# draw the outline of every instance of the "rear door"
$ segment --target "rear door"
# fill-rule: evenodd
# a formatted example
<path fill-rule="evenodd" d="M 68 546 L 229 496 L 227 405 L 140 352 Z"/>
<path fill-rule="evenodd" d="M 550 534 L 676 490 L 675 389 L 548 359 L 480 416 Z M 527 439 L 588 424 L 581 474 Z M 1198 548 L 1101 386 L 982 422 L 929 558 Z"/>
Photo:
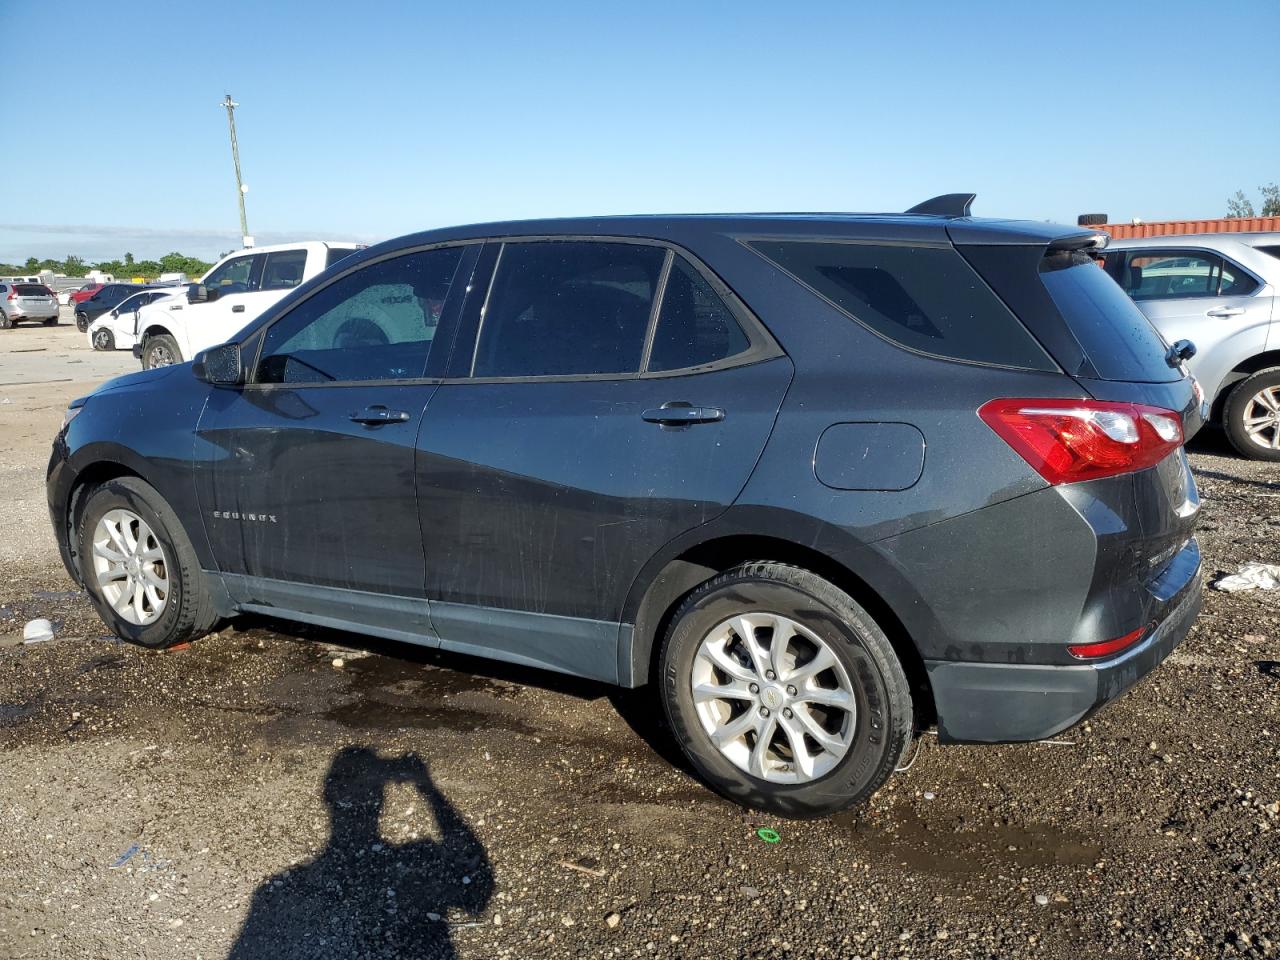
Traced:
<path fill-rule="evenodd" d="M 415 512 L 415 441 L 424 408 L 438 381 L 426 377 L 447 361 L 449 330 L 433 306 L 446 304 L 475 259 L 473 245 L 429 249 L 375 261 L 326 285 L 272 322 L 262 335 L 261 351 L 250 383 L 240 390 L 214 390 L 199 423 L 196 460 L 206 529 L 217 562 L 237 591 L 236 599 L 251 607 L 284 606 L 334 621 L 357 622 L 406 639 L 429 636 L 422 540 Z"/>
<path fill-rule="evenodd" d="M 1264 286 L 1259 279 L 1239 265 L 1210 250 L 1155 246 L 1109 251 L 1106 258 L 1107 269 L 1169 343 L 1186 338 L 1197 345 L 1198 355 L 1188 363 L 1212 401 L 1226 376 L 1240 360 L 1265 351 L 1271 315 L 1271 298 L 1254 296 Z"/>
<path fill-rule="evenodd" d="M 791 363 L 716 278 L 684 256 L 657 244 L 583 239 L 490 243 L 466 307 L 449 377 L 429 403 L 418 442 L 416 470 L 432 619 L 445 647 L 477 652 L 616 681 L 618 622 L 625 595 L 643 565 L 669 540 L 717 516 L 738 496 L 762 450 L 792 375 Z"/>

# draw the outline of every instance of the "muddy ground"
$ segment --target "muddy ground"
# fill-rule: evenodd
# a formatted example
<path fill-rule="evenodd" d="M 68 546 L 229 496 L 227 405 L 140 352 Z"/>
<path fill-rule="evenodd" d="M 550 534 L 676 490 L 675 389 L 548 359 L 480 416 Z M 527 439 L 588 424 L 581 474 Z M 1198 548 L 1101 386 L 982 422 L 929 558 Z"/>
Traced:
<path fill-rule="evenodd" d="M 170 653 L 150 653 L 115 641 L 59 566 L 43 503 L 44 461 L 66 401 L 92 385 L 84 378 L 39 384 L 15 343 L 84 359 L 84 342 L 63 328 L 0 334 L 0 558 L 8 575 L 0 589 L 0 957 L 757 957 L 1200 957 L 1280 955 L 1280 593 L 1209 594 L 1192 636 L 1159 671 L 1127 696 L 1053 744 L 943 748 L 926 732 L 913 763 L 862 810 L 815 823 L 786 822 L 743 811 L 708 793 L 672 753 L 649 695 L 339 633 L 255 620 Z M 1280 560 L 1280 468 L 1242 462 L 1214 435 L 1192 445 L 1205 505 L 1200 535 L 1209 574 L 1251 560 Z M 56 640 L 23 646 L 22 624 L 40 615 L 56 621 Z M 92 360 L 94 374 L 135 368 L 124 354 Z M 777 844 L 758 839 L 759 826 L 777 829 Z"/>

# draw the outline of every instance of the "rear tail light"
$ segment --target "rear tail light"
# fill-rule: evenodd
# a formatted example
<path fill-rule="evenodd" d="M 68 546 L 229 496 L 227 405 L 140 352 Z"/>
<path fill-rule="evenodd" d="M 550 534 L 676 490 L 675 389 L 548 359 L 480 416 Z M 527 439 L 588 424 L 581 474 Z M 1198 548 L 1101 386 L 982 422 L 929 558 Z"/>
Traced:
<path fill-rule="evenodd" d="M 1154 466 L 1184 443 L 1181 416 L 1173 411 L 1141 404 L 1055 398 L 1051 399 L 999 399 L 988 402 L 977 412 L 983 421 L 1033 467 L 1050 484 L 1071 483 L 1138 471 Z"/>
<path fill-rule="evenodd" d="M 16 288 L 11 288 L 6 298 L 9 302 L 17 299 L 17 293 Z"/>
<path fill-rule="evenodd" d="M 1120 637 L 1109 640 L 1094 643 L 1075 645 L 1068 645 L 1067 650 L 1074 657 L 1081 659 L 1097 659 L 1113 655 L 1135 645 L 1147 634 L 1148 628 L 1144 626 Z"/>

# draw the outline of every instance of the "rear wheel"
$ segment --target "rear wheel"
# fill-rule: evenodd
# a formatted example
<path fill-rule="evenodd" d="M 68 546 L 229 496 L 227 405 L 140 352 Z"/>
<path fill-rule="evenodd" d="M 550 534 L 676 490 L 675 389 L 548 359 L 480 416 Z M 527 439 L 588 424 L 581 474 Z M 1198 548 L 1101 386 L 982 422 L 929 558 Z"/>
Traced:
<path fill-rule="evenodd" d="M 216 621 L 211 598 L 192 545 L 173 511 L 155 489 L 140 479 L 127 477 L 107 482 L 90 493 L 81 515 L 77 536 L 81 576 L 102 620 L 118 636 L 146 647 L 161 648 L 204 634 Z"/>
<path fill-rule="evenodd" d="M 59 316 L 53 316 L 55 317 L 48 318 L 44 320 L 44 326 L 53 326 L 58 325 L 59 321 Z"/>
<path fill-rule="evenodd" d="M 739 803 L 802 819 L 826 815 L 864 801 L 889 778 L 911 738 L 913 715 L 909 684 L 891 644 L 879 626 L 847 593 L 808 571 L 780 563 L 746 564 L 710 580 L 688 597 L 674 616 L 662 652 L 662 687 L 666 712 L 679 742 L 695 767 L 716 790 Z"/>
<path fill-rule="evenodd" d="M 9 329 L 13 327 L 14 323 L 12 318 L 0 311 L 0 329 Z"/>
<path fill-rule="evenodd" d="M 181 351 L 174 336 L 166 334 L 148 337 L 144 344 L 142 354 L 142 364 L 144 369 L 149 369 L 171 365 L 182 362 Z"/>
<path fill-rule="evenodd" d="M 1229 396 L 1224 411 L 1225 428 L 1231 443 L 1239 453 L 1247 458 L 1270 461 L 1280 461 L 1280 367 L 1273 367 L 1257 372 L 1236 385 Z"/>
<path fill-rule="evenodd" d="M 86 313 L 81 312 L 75 312 L 75 322 L 79 332 L 86 332 L 89 324 L 89 320 Z"/>

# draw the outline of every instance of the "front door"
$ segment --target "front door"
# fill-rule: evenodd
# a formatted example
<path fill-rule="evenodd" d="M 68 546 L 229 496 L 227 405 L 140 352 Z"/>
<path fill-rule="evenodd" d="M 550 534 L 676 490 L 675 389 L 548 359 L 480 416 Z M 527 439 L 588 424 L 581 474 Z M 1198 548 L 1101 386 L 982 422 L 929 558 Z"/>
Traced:
<path fill-rule="evenodd" d="M 453 356 L 463 364 L 429 401 L 419 442 L 417 472 L 432 621 L 445 646 L 615 681 L 621 605 L 642 566 L 673 538 L 717 516 L 738 496 L 762 450 L 792 375 L 791 364 L 741 310 L 728 307 L 723 288 L 683 257 L 657 245 L 594 241 L 541 241 L 504 243 L 487 292 L 478 281 L 476 301 L 485 304 L 477 335 L 459 340 Z"/>
<path fill-rule="evenodd" d="M 262 336 L 262 349 L 250 383 L 240 390 L 215 390 L 200 420 L 196 456 L 204 520 L 213 552 L 238 601 L 250 609 L 285 606 L 320 622 L 359 624 L 409 640 L 429 636 L 422 538 L 416 519 L 414 462 L 416 437 L 426 403 L 437 386 L 426 378 L 432 362 L 444 363 L 451 324 L 446 321 L 450 289 L 473 260 L 469 246 L 432 249 L 377 261 L 335 280 L 273 321 Z"/>

